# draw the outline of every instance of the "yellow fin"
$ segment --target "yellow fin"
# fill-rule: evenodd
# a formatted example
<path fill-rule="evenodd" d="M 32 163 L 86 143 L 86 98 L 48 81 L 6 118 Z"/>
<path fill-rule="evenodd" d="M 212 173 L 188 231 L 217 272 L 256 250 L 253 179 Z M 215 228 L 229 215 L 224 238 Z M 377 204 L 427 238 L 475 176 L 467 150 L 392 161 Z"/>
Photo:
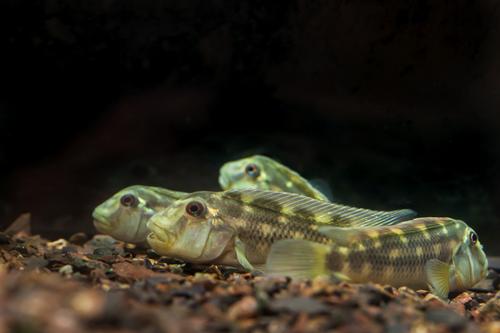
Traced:
<path fill-rule="evenodd" d="M 301 240 L 293 240 L 289 239 L 276 242 L 272 246 L 266 262 L 265 273 L 273 275 L 282 275 L 289 276 L 295 279 L 313 278 L 320 275 L 328 274 L 326 263 L 327 256 L 330 250 L 329 246 L 309 241 Z"/>
<path fill-rule="evenodd" d="M 449 292 L 449 265 L 437 259 L 429 259 L 425 265 L 425 269 L 428 285 L 431 292 L 442 299 L 447 299 Z"/>
<path fill-rule="evenodd" d="M 235 239 L 235 246 L 236 256 L 238 261 L 243 268 L 248 271 L 253 271 L 254 269 L 253 265 L 249 262 L 247 258 L 246 259 L 245 247 L 244 243 L 237 237 Z"/>
<path fill-rule="evenodd" d="M 287 216 L 298 216 L 319 223 L 343 227 L 370 227 L 386 225 L 393 225 L 413 218 L 417 214 L 412 210 L 408 209 L 404 209 L 392 211 L 377 211 L 366 209 L 351 207 L 328 202 L 316 200 L 305 196 L 293 193 L 281 192 L 264 191 L 252 189 L 240 189 L 223 192 L 223 197 L 229 198 L 240 201 L 252 206 L 263 208 L 275 211 Z"/>

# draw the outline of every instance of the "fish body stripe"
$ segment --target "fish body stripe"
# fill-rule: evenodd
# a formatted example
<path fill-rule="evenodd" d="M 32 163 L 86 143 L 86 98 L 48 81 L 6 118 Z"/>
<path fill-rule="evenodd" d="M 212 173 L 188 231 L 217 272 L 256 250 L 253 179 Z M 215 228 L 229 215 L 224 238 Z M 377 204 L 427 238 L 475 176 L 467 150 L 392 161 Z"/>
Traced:
<path fill-rule="evenodd" d="M 424 265 L 427 261 L 434 258 L 444 262 L 450 262 L 455 248 L 461 241 L 460 234 L 456 232 L 459 228 L 454 227 L 456 223 L 460 224 L 461 221 L 451 220 L 439 221 L 434 223 L 430 220 L 426 221 L 419 221 L 413 222 L 403 222 L 400 227 L 391 227 L 377 228 L 365 231 L 361 230 L 358 235 L 351 240 L 354 246 L 343 246 L 333 245 L 326 264 L 328 269 L 341 267 L 341 272 L 351 277 L 354 282 L 374 279 L 380 282 L 389 281 L 400 279 L 410 284 L 414 281 L 426 281 L 422 277 Z M 333 262 L 341 257 L 340 251 L 349 251 L 342 265 Z M 461 223 L 463 229 L 466 225 Z M 426 226 L 425 233 L 423 227 Z M 450 230 L 454 230 L 453 234 Z"/>

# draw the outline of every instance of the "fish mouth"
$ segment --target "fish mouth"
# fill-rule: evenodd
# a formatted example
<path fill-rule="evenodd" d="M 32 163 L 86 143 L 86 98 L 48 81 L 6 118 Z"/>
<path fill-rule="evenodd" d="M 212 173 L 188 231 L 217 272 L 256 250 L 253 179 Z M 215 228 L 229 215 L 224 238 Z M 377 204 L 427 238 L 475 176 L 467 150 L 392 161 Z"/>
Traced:
<path fill-rule="evenodd" d="M 165 241 L 165 239 L 160 238 L 158 234 L 152 232 L 147 235 L 146 240 L 146 241 L 152 249 L 160 255 L 168 255 L 171 248 L 172 242 Z"/>
<path fill-rule="evenodd" d="M 151 238 L 157 241 L 167 244 L 172 244 L 175 240 L 175 234 L 166 230 L 166 229 L 154 223 L 150 223 L 148 226 L 149 230 L 151 231 L 148 235 L 148 239 Z"/>
<path fill-rule="evenodd" d="M 93 219 L 93 223 L 95 227 L 98 231 L 103 233 L 107 233 L 111 231 L 112 227 L 111 223 L 103 216 L 95 212 L 92 215 Z"/>

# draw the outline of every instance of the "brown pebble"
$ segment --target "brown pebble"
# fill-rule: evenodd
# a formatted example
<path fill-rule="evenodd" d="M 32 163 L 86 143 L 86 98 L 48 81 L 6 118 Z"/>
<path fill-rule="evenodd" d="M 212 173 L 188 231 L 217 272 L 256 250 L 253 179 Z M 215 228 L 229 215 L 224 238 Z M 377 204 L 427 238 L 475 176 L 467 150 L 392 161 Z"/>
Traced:
<path fill-rule="evenodd" d="M 84 233 L 83 232 L 79 232 L 74 234 L 69 238 L 69 242 L 76 245 L 82 245 L 88 240 L 88 236 Z"/>
<path fill-rule="evenodd" d="M 245 318 L 250 318 L 256 315 L 258 308 L 258 304 L 256 300 L 253 296 L 245 296 L 230 307 L 227 315 L 229 320 L 235 320 Z"/>

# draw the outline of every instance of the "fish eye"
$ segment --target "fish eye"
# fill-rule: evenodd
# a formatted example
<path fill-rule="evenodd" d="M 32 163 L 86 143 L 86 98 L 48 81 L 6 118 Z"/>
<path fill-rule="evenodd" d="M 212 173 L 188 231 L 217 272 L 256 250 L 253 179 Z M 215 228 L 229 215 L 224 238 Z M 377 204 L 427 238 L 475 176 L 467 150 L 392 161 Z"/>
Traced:
<path fill-rule="evenodd" d="M 186 212 L 190 215 L 194 217 L 198 217 L 204 214 L 206 209 L 205 208 L 204 204 L 200 203 L 202 202 L 194 201 L 190 201 L 186 206 Z"/>
<path fill-rule="evenodd" d="M 474 232 L 470 232 L 469 237 L 471 245 L 475 245 L 477 243 L 478 239 L 478 237 L 476 233 Z"/>
<path fill-rule="evenodd" d="M 245 173 L 249 176 L 255 178 L 259 176 L 260 172 L 260 171 L 257 165 L 252 163 L 250 164 L 248 164 L 245 168 Z"/>
<path fill-rule="evenodd" d="M 126 207 L 137 207 L 139 203 L 139 201 L 137 197 L 131 194 L 124 194 L 120 199 L 121 206 L 122 205 Z"/>

